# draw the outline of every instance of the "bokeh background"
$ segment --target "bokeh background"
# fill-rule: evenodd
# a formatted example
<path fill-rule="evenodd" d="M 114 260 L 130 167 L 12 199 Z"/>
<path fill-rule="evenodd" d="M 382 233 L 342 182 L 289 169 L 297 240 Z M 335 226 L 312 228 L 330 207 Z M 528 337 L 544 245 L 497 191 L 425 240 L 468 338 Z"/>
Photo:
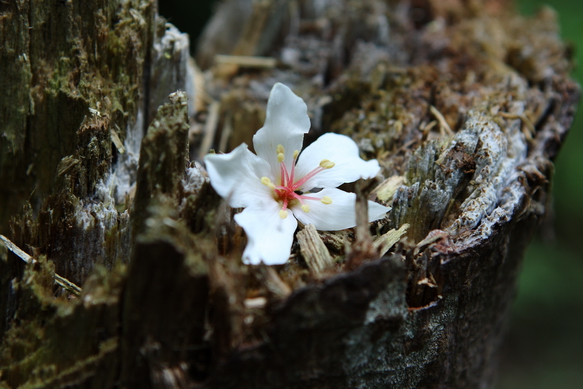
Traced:
<path fill-rule="evenodd" d="M 512 316 L 508 335 L 504 347 L 497 389 L 583 389 L 583 248 L 579 245 L 583 239 L 583 112 L 579 112 L 567 140 L 556 162 L 554 185 L 554 210 L 543 223 L 537 236 L 528 250 L 521 275 L 519 289 Z M 557 12 L 563 39 L 574 47 L 577 65 L 572 76 L 583 83 L 583 0 L 515 0 L 518 10 L 526 16 L 534 14 L 543 6 L 549 6 Z M 159 0 L 159 12 L 182 31 L 190 34 L 193 47 L 208 18 L 212 15 L 214 0 Z"/>
<path fill-rule="evenodd" d="M 553 193 L 554 211 L 541 227 L 538 235 L 527 251 L 508 336 L 506 340 L 499 380 L 498 389 L 583 389 L 583 251 L 580 245 L 583 240 L 583 106 L 580 102 L 577 116 L 567 140 L 556 161 Z M 579 83 L 583 83 L 583 0 L 517 0 L 518 10 L 525 15 L 531 15 L 547 4 L 557 12 L 563 39 L 575 48 L 576 64 L 573 76 Z"/>

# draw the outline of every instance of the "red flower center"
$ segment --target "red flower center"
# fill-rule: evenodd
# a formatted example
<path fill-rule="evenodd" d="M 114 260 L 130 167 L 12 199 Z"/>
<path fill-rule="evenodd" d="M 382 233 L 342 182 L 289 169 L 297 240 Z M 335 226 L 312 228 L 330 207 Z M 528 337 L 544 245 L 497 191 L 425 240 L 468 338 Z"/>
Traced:
<path fill-rule="evenodd" d="M 300 190 L 305 183 L 319 173 L 327 169 L 334 167 L 334 163 L 325 159 L 321 161 L 318 167 L 314 169 L 304 176 L 296 180 L 295 173 L 296 162 L 300 151 L 294 151 L 294 156 L 290 172 L 285 165 L 284 160 L 284 147 L 279 144 L 277 148 L 278 156 L 278 160 L 280 164 L 280 185 L 274 185 L 268 177 L 262 177 L 261 182 L 271 188 L 274 192 L 274 199 L 282 205 L 280 212 L 280 216 L 283 220 L 287 215 L 287 208 L 298 202 L 302 204 L 301 208 L 305 212 L 309 212 L 309 206 L 303 201 L 308 200 L 318 200 L 325 204 L 330 204 L 331 200 L 327 195 L 322 198 L 307 196 Z"/>

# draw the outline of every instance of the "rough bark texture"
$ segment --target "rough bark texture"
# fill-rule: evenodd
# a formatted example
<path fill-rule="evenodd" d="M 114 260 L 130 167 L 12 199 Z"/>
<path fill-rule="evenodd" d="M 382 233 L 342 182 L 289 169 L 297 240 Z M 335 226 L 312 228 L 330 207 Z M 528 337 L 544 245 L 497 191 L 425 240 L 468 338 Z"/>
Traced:
<path fill-rule="evenodd" d="M 257 388 L 492 388 L 497 357 L 524 249 L 547 207 L 554 160 L 572 121 L 580 89 L 569 77 L 569 51 L 559 39 L 553 11 L 546 9 L 530 20 L 516 15 L 506 1 L 252 1 L 224 1 L 203 35 L 197 60 L 203 71 L 188 65 L 188 39 L 157 16 L 152 1 L 48 2 L 28 0 L 0 4 L 0 85 L 8 98 L 0 99 L 0 232 L 36 259 L 27 265 L 0 245 L 0 387 Z M 351 185 L 358 195 L 357 210 L 362 214 L 368 197 L 393 207 L 387 218 L 370 226 L 362 222 L 354 230 L 326 233 L 303 230 L 287 265 L 275 267 L 241 265 L 245 235 L 232 219 L 233 212 L 212 190 L 200 165 L 187 159 L 200 157 L 212 147 L 224 152 L 251 138 L 263 121 L 267 94 L 276 81 L 285 83 L 306 100 L 313 124 L 307 142 L 330 130 L 355 138 L 365 158 L 377 158 L 383 167 L 378 181 Z M 79 298 L 53 284 L 55 273 L 83 287 Z M 215 64 L 216 54 L 271 57 L 275 59 L 224 57 Z"/>

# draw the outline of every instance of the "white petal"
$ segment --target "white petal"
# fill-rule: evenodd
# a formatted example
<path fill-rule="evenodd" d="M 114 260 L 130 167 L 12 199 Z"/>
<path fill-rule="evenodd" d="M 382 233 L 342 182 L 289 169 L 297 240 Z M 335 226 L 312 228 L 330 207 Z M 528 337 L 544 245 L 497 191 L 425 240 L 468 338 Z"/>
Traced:
<path fill-rule="evenodd" d="M 270 167 L 267 162 L 250 152 L 246 144 L 242 144 L 227 154 L 209 154 L 204 157 L 211 184 L 218 194 L 229 202 L 230 206 L 235 208 L 240 207 L 247 207 L 260 201 L 264 201 L 271 198 L 271 190 L 266 186 L 261 183 L 261 177 L 266 176 L 273 180 Z"/>
<path fill-rule="evenodd" d="M 240 213 L 234 216 L 236 222 L 245 230 L 248 240 L 248 242 L 243 254 L 243 262 L 247 264 L 259 264 L 262 262 L 268 265 L 273 265 L 284 264 L 289 258 L 295 230 L 297 226 L 297 222 L 290 211 L 285 219 L 281 219 L 279 215 L 280 206 L 275 200 L 261 204 L 256 204 L 246 208 Z"/>
<path fill-rule="evenodd" d="M 356 197 L 355 193 L 350 193 L 334 188 L 325 188 L 319 192 L 307 195 L 311 197 L 316 197 L 320 199 L 327 195 L 332 199 L 332 204 L 323 204 L 320 200 L 303 200 L 310 208 L 309 212 L 304 212 L 299 205 L 293 207 L 294 216 L 301 222 L 306 225 L 312 223 L 317 230 L 328 231 L 334 231 L 354 227 L 356 223 L 355 203 Z M 390 208 L 374 202 L 368 201 L 368 217 L 370 222 L 383 218 Z"/>
<path fill-rule="evenodd" d="M 284 161 L 288 170 L 291 169 L 291 165 L 293 160 L 293 154 L 295 150 L 301 151 L 302 147 L 304 134 L 308 132 L 310 128 L 310 122 L 307 112 L 307 107 L 304 101 L 293 93 L 288 87 L 280 83 L 276 83 L 272 89 L 267 103 L 266 118 L 264 125 L 253 137 L 254 148 L 258 156 L 269 162 L 276 177 L 279 177 L 280 164 L 277 159 L 277 146 L 282 145 L 285 150 L 285 157 Z"/>
<path fill-rule="evenodd" d="M 308 190 L 318 187 L 336 187 L 343 183 L 352 182 L 362 178 L 372 178 L 376 176 L 380 170 L 380 166 L 376 160 L 365 161 L 359 157 L 359 149 L 355 142 L 348 136 L 332 133 L 326 133 L 320 137 L 306 148 L 301 154 L 297 163 L 295 176 L 299 178 L 303 177 L 311 171 L 319 166 L 320 162 L 325 159 L 335 163 L 334 167 L 325 170 L 319 173 L 302 185 L 303 189 Z"/>

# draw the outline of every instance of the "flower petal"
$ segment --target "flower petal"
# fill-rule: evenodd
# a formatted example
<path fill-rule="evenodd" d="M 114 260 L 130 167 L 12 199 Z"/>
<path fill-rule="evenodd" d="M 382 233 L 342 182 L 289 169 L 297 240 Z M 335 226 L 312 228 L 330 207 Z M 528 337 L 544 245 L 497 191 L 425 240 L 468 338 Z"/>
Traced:
<path fill-rule="evenodd" d="M 230 206 L 235 208 L 240 207 L 246 207 L 261 201 L 272 199 L 271 190 L 266 186 L 261 183 L 261 179 L 264 175 L 274 180 L 270 167 L 267 162 L 257 156 L 248 150 L 247 145 L 243 143 L 228 154 L 209 154 L 204 157 L 211 184 L 217 193 L 222 197 L 228 201 Z"/>
<path fill-rule="evenodd" d="M 257 131 L 253 138 L 254 149 L 258 156 L 262 158 L 268 162 L 277 178 L 279 178 L 280 165 L 277 158 L 277 146 L 281 145 L 285 148 L 284 161 L 287 168 L 290 171 L 292 163 L 294 150 L 300 151 L 302 147 L 304 134 L 308 132 L 310 128 L 310 122 L 307 112 L 307 107 L 304 101 L 292 92 L 290 88 L 280 83 L 276 83 L 272 89 L 268 100 L 266 112 L 266 119 L 263 127 Z"/>
<path fill-rule="evenodd" d="M 296 218 L 305 225 L 312 223 L 317 230 L 326 231 L 334 231 L 354 227 L 356 223 L 355 203 L 356 197 L 355 193 L 350 193 L 334 188 L 325 188 L 319 192 L 308 195 L 320 199 L 327 195 L 332 201 L 330 204 L 325 204 L 318 200 L 303 200 L 310 208 L 309 212 L 304 212 L 299 205 L 295 205 L 292 209 Z M 374 202 L 368 201 L 368 216 L 370 222 L 383 218 L 390 208 Z"/>
<path fill-rule="evenodd" d="M 290 212 L 284 220 L 280 218 L 279 213 L 280 207 L 278 203 L 274 201 L 266 202 L 252 205 L 246 208 L 240 213 L 234 216 L 236 222 L 245 230 L 248 240 L 248 242 L 243 254 L 243 263 L 256 265 L 262 262 L 268 265 L 273 265 L 284 264 L 289 258 L 295 230 L 297 226 L 297 221 Z"/>
<path fill-rule="evenodd" d="M 301 187 L 306 190 L 318 187 L 336 187 L 344 183 L 355 181 L 360 178 L 372 178 L 376 176 L 380 170 L 380 166 L 376 160 L 365 161 L 359 157 L 359 150 L 357 144 L 348 136 L 332 133 L 326 133 L 320 137 L 306 148 L 300 155 L 296 168 L 296 177 L 301 178 L 319 166 L 320 162 L 325 159 L 335 163 L 334 167 L 324 170 L 308 180 Z"/>

